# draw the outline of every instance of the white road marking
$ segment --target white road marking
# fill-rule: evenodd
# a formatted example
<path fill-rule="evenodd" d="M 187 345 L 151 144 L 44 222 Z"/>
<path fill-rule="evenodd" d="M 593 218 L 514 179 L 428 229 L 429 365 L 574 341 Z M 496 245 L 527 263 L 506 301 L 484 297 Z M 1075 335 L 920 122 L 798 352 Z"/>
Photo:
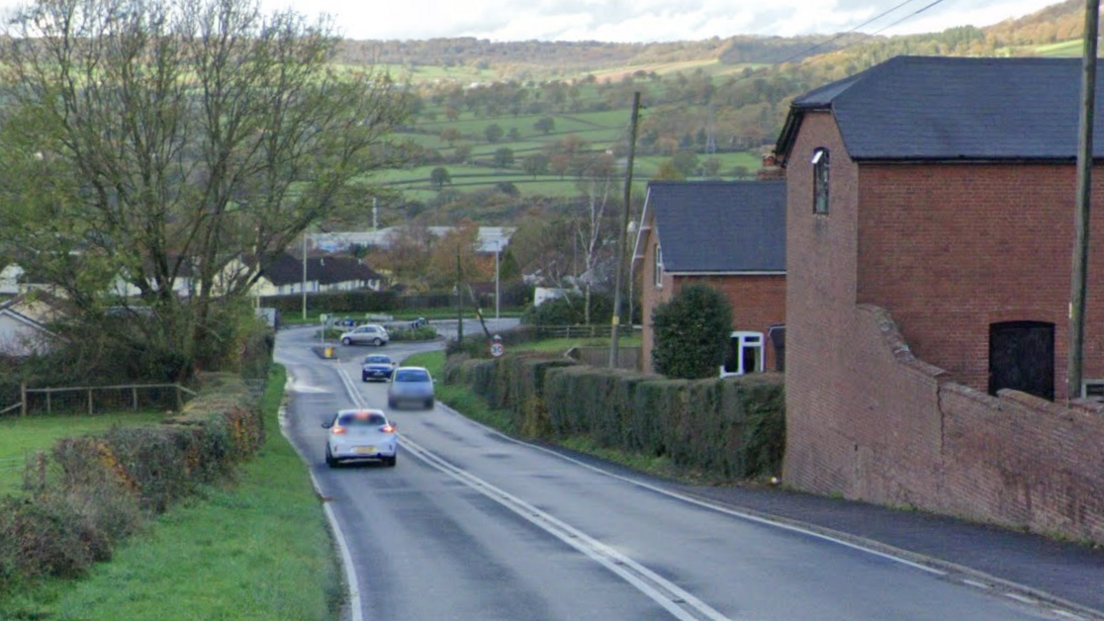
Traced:
<path fill-rule="evenodd" d="M 1010 592 L 1006 592 L 1002 594 L 1008 598 L 1025 604 L 1034 606 L 1040 603 L 1036 599 L 1015 593 Z"/>
<path fill-rule="evenodd" d="M 967 585 L 980 589 L 985 590 L 989 590 L 991 589 L 990 585 L 978 581 L 967 579 L 962 580 L 962 582 Z"/>
<path fill-rule="evenodd" d="M 691 504 L 752 522 L 802 534 L 807 536 L 826 541 L 901 564 L 938 576 L 946 576 L 948 572 L 887 553 L 862 546 L 858 544 L 791 524 L 775 521 L 693 497 L 608 471 L 544 447 L 513 438 L 497 430 L 481 424 L 476 421 L 470 421 L 510 442 L 537 450 L 611 478 Z"/>
<path fill-rule="evenodd" d="M 324 501 L 323 506 L 325 515 L 334 535 L 336 544 L 341 555 L 343 570 L 349 591 L 349 604 L 351 615 L 351 621 L 363 621 L 363 607 L 360 599 L 358 578 L 346 540 L 330 504 Z M 311 463 L 298 449 L 287 433 L 287 419 L 286 408 L 281 406 L 279 410 L 279 423 L 282 434 L 299 454 L 305 464 Z M 308 469 L 313 488 L 318 496 L 323 497 L 322 489 L 312 470 Z M 289 377 L 286 388 L 290 389 L 292 382 L 289 370 Z"/>
<path fill-rule="evenodd" d="M 450 463 L 403 435 L 401 442 L 403 450 L 432 467 L 461 482 L 508 509 L 579 551 L 608 569 L 660 605 L 680 621 L 731 621 L 727 617 L 687 591 L 619 552 L 521 499 Z M 346 370 L 338 368 L 337 372 L 351 399 L 358 408 L 366 404 Z"/>

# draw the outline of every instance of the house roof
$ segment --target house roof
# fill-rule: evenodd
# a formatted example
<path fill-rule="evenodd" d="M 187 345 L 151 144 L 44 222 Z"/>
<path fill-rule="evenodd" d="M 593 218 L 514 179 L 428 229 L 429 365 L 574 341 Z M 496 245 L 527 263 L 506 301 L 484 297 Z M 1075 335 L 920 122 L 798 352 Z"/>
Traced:
<path fill-rule="evenodd" d="M 394 226 L 373 231 L 357 232 L 337 232 L 309 234 L 313 247 L 332 252 L 345 250 L 354 245 L 386 248 L 390 246 L 394 237 L 402 232 L 403 226 Z M 479 227 L 477 235 L 480 253 L 490 254 L 503 249 L 507 246 L 512 235 L 516 231 L 516 227 Z M 428 233 L 436 238 L 444 237 L 455 228 L 450 226 L 425 226 Z"/>
<path fill-rule="evenodd" d="M 848 78 L 817 88 L 794 100 L 778 142 L 777 153 L 787 157 L 805 114 L 811 111 L 828 111 L 834 116 L 849 156 L 855 160 L 1022 160 L 1075 161 L 1077 151 L 1081 78 L 1081 59 L 1017 58 L 962 58 L 899 56 Z M 1104 129 L 1104 82 L 1097 81 L 1095 131 L 1099 136 Z M 1094 157 L 1104 157 L 1104 144 L 1097 140 Z"/>
<path fill-rule="evenodd" d="M 662 248 L 664 271 L 676 273 L 785 272 L 785 232 L 786 186 L 785 181 L 708 181 L 704 182 L 651 182 L 648 187 L 645 210 L 654 213 L 655 229 Z"/>
<path fill-rule="evenodd" d="M 344 282 L 357 281 L 382 280 L 381 275 L 352 256 L 326 255 L 324 256 L 309 256 L 307 260 L 307 281 L 323 284 L 334 284 Z M 282 253 L 270 259 L 272 261 L 263 267 L 262 274 L 276 286 L 300 283 L 303 279 L 303 263 L 301 258 L 286 253 Z"/>

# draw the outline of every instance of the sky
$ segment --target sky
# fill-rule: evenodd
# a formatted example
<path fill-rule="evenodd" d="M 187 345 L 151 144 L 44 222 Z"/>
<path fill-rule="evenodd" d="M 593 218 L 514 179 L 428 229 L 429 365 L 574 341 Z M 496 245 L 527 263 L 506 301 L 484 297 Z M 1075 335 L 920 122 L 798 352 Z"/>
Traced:
<path fill-rule="evenodd" d="M 311 16 L 321 13 L 331 14 L 347 39 L 424 39 L 442 37 L 473 37 L 498 41 L 547 40 L 572 41 L 645 42 L 693 40 L 740 35 L 789 36 L 805 34 L 831 34 L 848 31 L 890 10 L 899 7 L 859 31 L 887 35 L 939 31 L 949 27 L 967 25 L 984 26 L 1031 13 L 1060 0 L 261 0 L 266 10 L 289 8 Z M 887 28 L 900 19 L 901 24 Z"/>

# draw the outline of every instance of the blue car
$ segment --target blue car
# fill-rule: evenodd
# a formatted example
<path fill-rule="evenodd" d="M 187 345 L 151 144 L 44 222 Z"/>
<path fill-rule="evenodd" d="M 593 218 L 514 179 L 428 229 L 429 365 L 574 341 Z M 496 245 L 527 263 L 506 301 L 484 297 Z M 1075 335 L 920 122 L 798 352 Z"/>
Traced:
<path fill-rule="evenodd" d="M 396 364 L 387 355 L 369 355 L 363 360 L 362 367 L 362 381 L 367 382 L 375 380 L 382 381 L 390 380 Z"/>

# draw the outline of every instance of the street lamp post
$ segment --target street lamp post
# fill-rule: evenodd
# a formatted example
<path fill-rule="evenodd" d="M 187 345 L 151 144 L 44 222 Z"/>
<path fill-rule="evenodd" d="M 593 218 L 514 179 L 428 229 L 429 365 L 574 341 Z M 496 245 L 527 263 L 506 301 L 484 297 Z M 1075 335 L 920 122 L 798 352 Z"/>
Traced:
<path fill-rule="evenodd" d="M 307 259 L 307 233 L 304 228 L 303 234 L 302 257 L 302 281 L 301 285 L 302 301 L 302 320 L 305 322 L 307 318 L 307 293 L 306 289 L 308 264 Z"/>
<path fill-rule="evenodd" d="M 500 311 L 500 255 L 502 248 L 502 240 L 496 240 L 495 265 L 495 315 L 496 323 L 499 319 Z"/>

